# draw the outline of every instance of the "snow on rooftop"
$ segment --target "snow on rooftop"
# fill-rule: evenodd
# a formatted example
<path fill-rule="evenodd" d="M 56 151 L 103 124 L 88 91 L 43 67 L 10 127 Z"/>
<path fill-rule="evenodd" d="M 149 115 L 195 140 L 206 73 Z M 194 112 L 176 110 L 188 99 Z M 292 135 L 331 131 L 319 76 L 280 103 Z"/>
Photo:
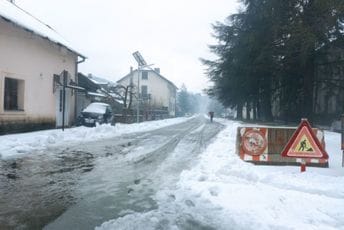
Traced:
<path fill-rule="evenodd" d="M 6 0 L 0 0 L 0 16 L 26 29 L 31 31 L 36 34 L 44 38 L 46 38 L 53 42 L 64 46 L 73 52 L 74 52 L 80 56 L 84 56 L 78 51 L 72 48 L 71 44 L 67 41 L 51 27 L 33 16 L 13 3 Z"/>
<path fill-rule="evenodd" d="M 87 92 L 88 95 L 100 97 L 106 97 L 106 95 L 101 93 L 91 92 Z"/>
<path fill-rule="evenodd" d="M 90 80 L 94 83 L 100 85 L 113 85 L 113 86 L 117 84 L 109 80 L 99 77 L 97 77 L 91 74 L 90 74 L 87 76 L 89 80 Z"/>

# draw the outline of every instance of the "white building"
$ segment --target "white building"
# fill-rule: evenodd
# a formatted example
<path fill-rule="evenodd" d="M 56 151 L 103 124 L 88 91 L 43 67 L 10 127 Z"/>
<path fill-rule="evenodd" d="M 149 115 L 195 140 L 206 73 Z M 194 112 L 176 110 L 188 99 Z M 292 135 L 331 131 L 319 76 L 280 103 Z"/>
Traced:
<path fill-rule="evenodd" d="M 126 86 L 133 84 L 134 94 L 137 95 L 137 89 L 139 89 L 140 101 L 140 110 L 143 115 L 148 112 L 152 116 L 159 114 L 165 117 L 174 117 L 176 113 L 176 94 L 177 88 L 174 83 L 173 83 L 166 78 L 160 74 L 160 68 L 150 69 L 146 68 L 139 71 L 139 75 L 137 70 L 131 70 L 129 74 L 117 81 L 118 84 Z M 136 102 L 136 96 L 134 103 L 134 109 Z"/>
<path fill-rule="evenodd" d="M 65 115 L 62 114 L 62 89 L 57 82 L 57 76 L 54 82 L 54 75 L 58 75 L 65 70 L 69 73 L 68 84 L 76 79 L 78 64 L 86 58 L 73 48 L 54 30 L 29 14 L 13 3 L 6 0 L 0 0 L 0 134 L 14 129 L 21 130 L 42 127 L 58 127 L 62 125 L 62 117 L 64 117 L 64 121 L 67 126 L 72 124 L 75 118 L 75 93 L 70 89 L 66 89 Z"/>

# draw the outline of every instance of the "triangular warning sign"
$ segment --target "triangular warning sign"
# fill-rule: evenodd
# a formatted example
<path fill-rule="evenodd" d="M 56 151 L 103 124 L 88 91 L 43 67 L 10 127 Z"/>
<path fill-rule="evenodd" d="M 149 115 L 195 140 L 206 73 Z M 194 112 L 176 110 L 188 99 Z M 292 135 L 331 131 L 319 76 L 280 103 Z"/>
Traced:
<path fill-rule="evenodd" d="M 288 157 L 309 158 L 315 158 L 328 159 L 328 155 L 320 143 L 320 142 L 314 133 L 307 119 L 302 119 L 301 123 L 291 138 L 288 142 L 281 154 L 284 157 Z"/>

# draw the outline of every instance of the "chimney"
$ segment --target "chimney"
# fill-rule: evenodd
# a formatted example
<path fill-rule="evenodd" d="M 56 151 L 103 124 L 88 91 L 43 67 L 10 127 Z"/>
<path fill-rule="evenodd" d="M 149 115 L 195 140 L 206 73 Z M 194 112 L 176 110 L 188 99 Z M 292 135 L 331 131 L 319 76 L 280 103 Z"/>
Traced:
<path fill-rule="evenodd" d="M 89 78 L 92 78 L 92 74 L 90 72 L 88 75 Z"/>
<path fill-rule="evenodd" d="M 154 68 L 154 71 L 158 73 L 159 75 L 160 73 L 160 68 Z"/>
<path fill-rule="evenodd" d="M 15 0 L 7 0 L 13 4 L 15 4 Z"/>
<path fill-rule="evenodd" d="M 133 71 L 133 67 L 131 65 L 130 67 L 130 73 L 134 72 Z"/>

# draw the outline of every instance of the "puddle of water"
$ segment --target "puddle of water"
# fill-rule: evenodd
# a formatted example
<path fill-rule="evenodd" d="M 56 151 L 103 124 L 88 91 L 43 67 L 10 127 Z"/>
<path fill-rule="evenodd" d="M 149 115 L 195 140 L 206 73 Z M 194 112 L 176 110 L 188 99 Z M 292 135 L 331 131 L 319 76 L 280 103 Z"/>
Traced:
<path fill-rule="evenodd" d="M 203 140 L 216 133 L 215 131 L 204 135 L 201 128 L 197 129 L 201 122 L 190 122 L 186 125 L 184 124 L 145 133 L 119 137 L 115 140 L 106 140 L 73 147 L 66 148 L 62 151 L 53 150 L 49 152 L 32 154 L 13 161 L 0 160 L 0 194 L 5 194 L 0 196 L 0 229 L 22 229 L 74 229 L 91 229 L 110 219 L 114 219 L 125 215 L 131 212 L 144 212 L 158 208 L 153 196 L 161 187 L 172 185 L 178 180 L 180 172 L 194 162 L 201 149 L 198 145 L 204 145 Z M 134 152 L 140 147 L 142 152 Z M 198 129 L 190 134 L 189 130 Z"/>
<path fill-rule="evenodd" d="M 59 216 L 71 205 L 75 203 L 75 199 L 74 188 L 80 175 L 85 172 L 90 172 L 94 166 L 92 162 L 93 158 L 87 153 L 79 152 L 63 153 L 39 153 L 31 154 L 21 158 L 9 160 L 0 160 L 0 229 L 40 229 L 46 224 Z"/>

